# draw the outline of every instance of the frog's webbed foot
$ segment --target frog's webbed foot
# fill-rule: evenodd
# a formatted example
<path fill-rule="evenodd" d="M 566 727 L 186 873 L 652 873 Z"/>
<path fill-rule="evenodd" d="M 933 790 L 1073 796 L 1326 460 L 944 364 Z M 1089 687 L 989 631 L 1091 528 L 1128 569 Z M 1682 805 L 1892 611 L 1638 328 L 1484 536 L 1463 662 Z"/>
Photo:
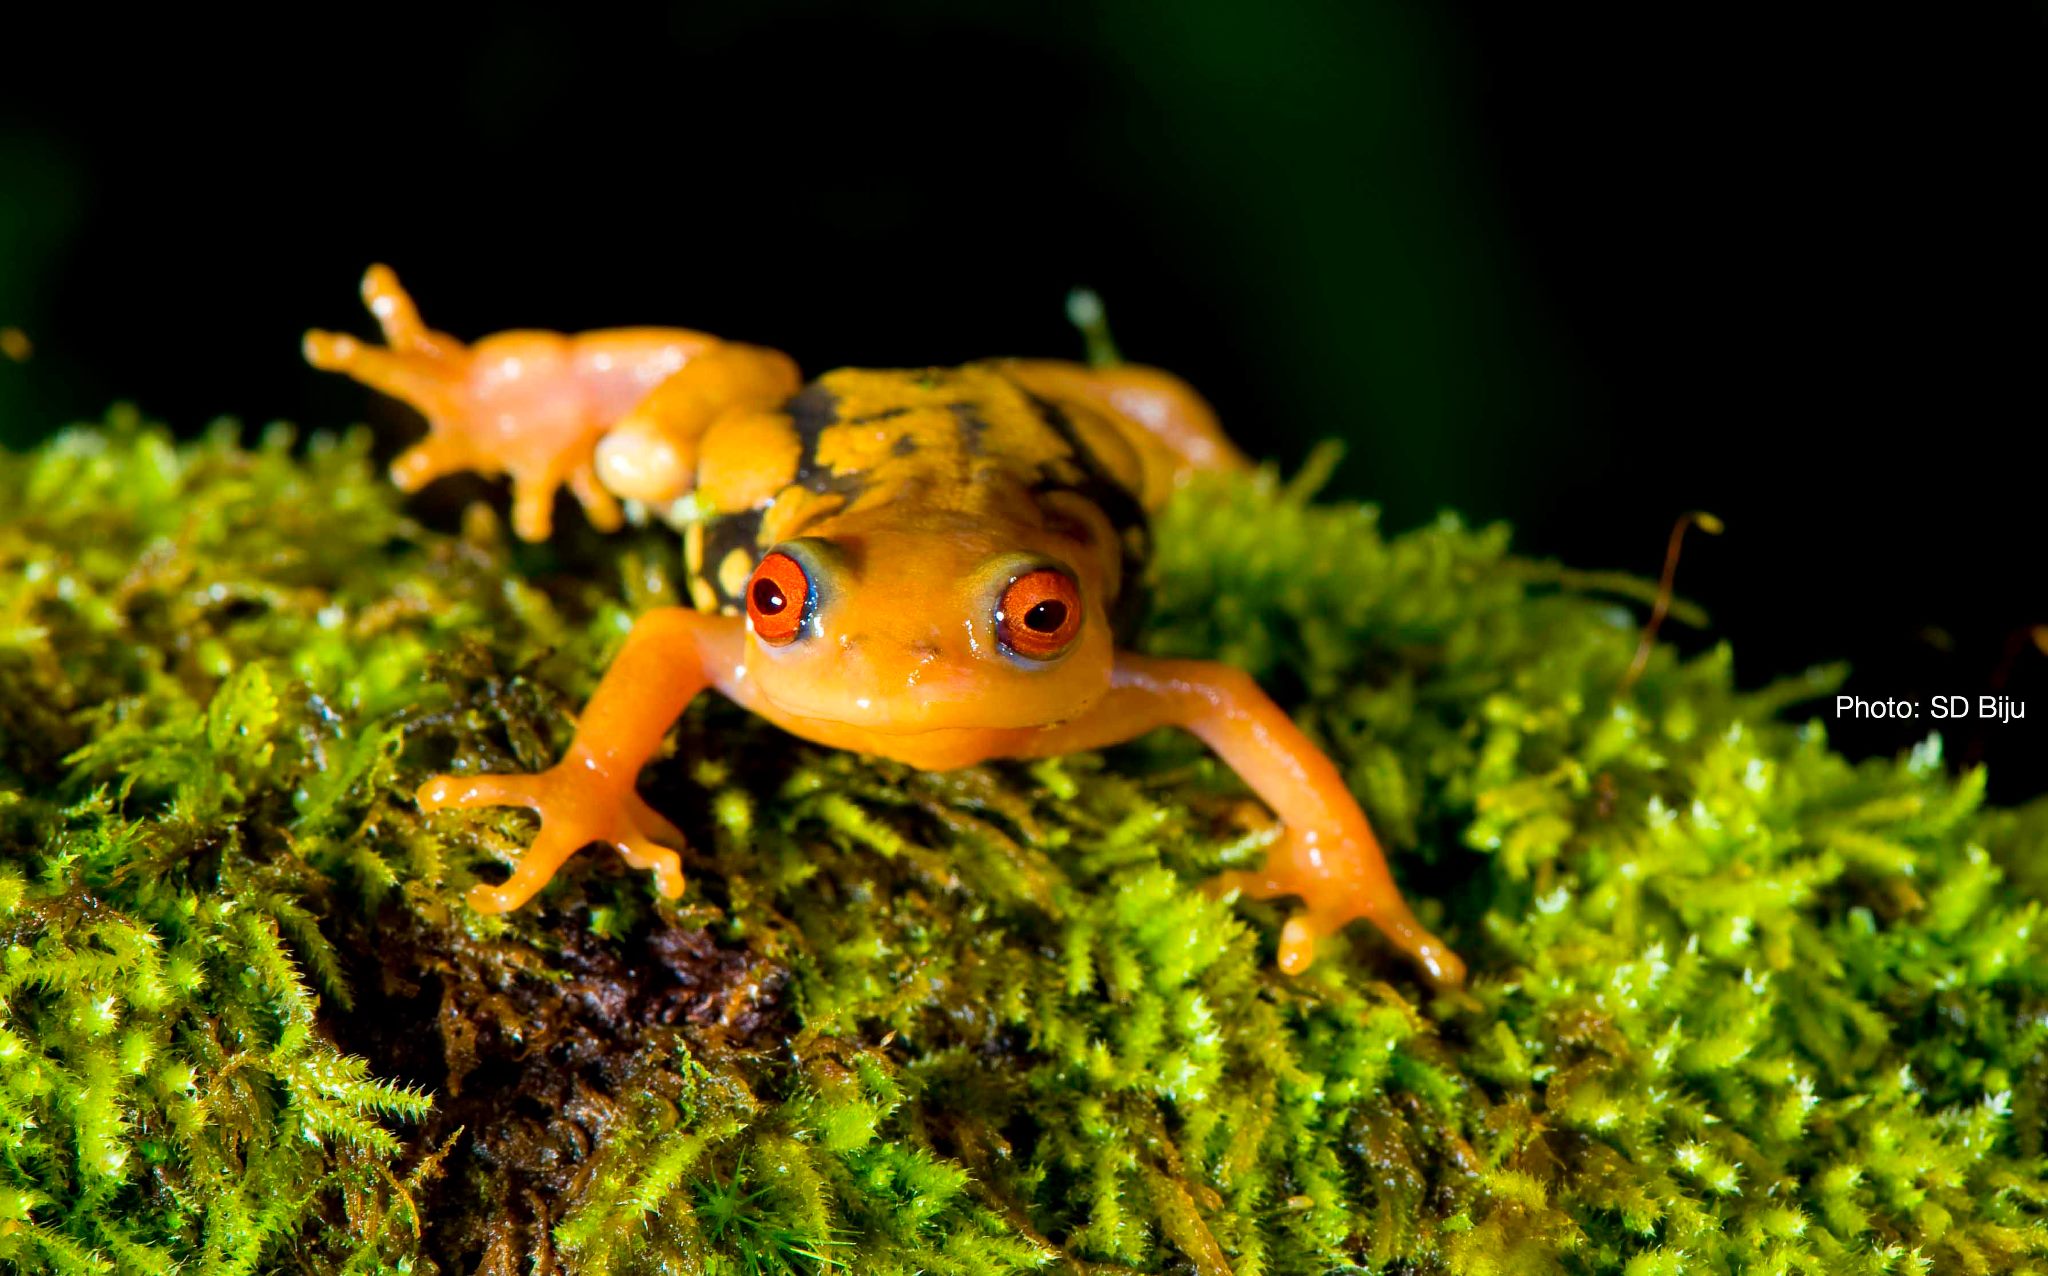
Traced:
<path fill-rule="evenodd" d="M 1367 871 L 1367 861 L 1381 855 L 1376 844 L 1366 847 L 1335 842 L 1326 845 L 1317 834 L 1288 827 L 1273 846 L 1262 869 L 1219 874 L 1209 885 L 1217 894 L 1235 891 L 1255 900 L 1299 896 L 1304 906 L 1287 919 L 1279 936 L 1277 962 L 1283 973 L 1298 974 L 1313 962 L 1318 941 L 1339 934 L 1353 920 L 1368 920 L 1394 947 L 1415 962 L 1437 988 L 1456 987 L 1466 978 L 1463 960 L 1416 919 L 1400 894 L 1374 880 L 1380 875 Z"/>
<path fill-rule="evenodd" d="M 657 890 L 668 899 L 679 898 L 685 885 L 679 855 L 674 848 L 686 845 L 677 828 L 643 801 L 628 783 L 625 787 L 596 771 L 574 752 L 560 764 L 541 773 L 520 775 L 436 776 L 420 787 L 416 797 L 422 812 L 502 806 L 524 806 L 540 815 L 541 829 L 530 847 L 514 864 L 510 876 L 501 885 L 476 884 L 468 894 L 468 903 L 480 913 L 503 913 L 520 907 L 542 889 L 566 860 L 590 843 L 610 844 L 631 867 L 653 871 Z"/>
<path fill-rule="evenodd" d="M 672 899 L 681 895 L 684 881 L 677 849 L 686 845 L 677 829 L 640 799 L 634 785 L 641 770 L 658 751 L 670 725 L 699 693 L 740 666 L 745 631 L 743 620 L 677 608 L 659 608 L 641 615 L 582 713 L 574 740 L 560 763 L 540 773 L 433 777 L 419 788 L 416 799 L 421 811 L 521 805 L 540 815 L 540 832 L 501 885 L 478 884 L 469 894 L 471 905 L 482 912 L 502 912 L 518 907 L 542 889 L 563 862 L 592 841 L 611 845 L 631 866 L 652 871 L 658 891 Z"/>
<path fill-rule="evenodd" d="M 410 405 L 426 416 L 432 432 L 427 440 L 403 453 L 392 465 L 393 480 L 410 492 L 438 477 L 479 464 L 480 459 L 466 434 L 447 425 L 462 416 L 470 366 L 469 351 L 459 341 L 426 328 L 414 304 L 388 266 L 372 265 L 362 280 L 362 297 L 383 330 L 387 346 L 369 345 L 348 334 L 313 330 L 306 333 L 303 344 L 304 357 L 315 368 L 339 372 Z"/>
<path fill-rule="evenodd" d="M 365 273 L 361 295 L 382 329 L 386 346 L 371 345 L 346 334 L 314 330 L 304 336 L 304 355 L 313 366 L 343 374 L 414 407 L 428 420 L 429 436 L 400 455 L 391 466 L 392 479 L 403 491 L 414 491 L 443 476 L 463 471 L 510 475 L 514 489 L 513 525 L 520 537 L 543 540 L 550 533 L 554 495 L 565 484 L 578 497 L 594 527 L 614 531 L 622 521 L 618 502 L 598 485 L 591 458 L 601 425 L 594 421 L 576 377 L 567 339 L 548 333 L 505 334 L 472 347 L 427 327 L 391 268 L 375 264 Z"/>

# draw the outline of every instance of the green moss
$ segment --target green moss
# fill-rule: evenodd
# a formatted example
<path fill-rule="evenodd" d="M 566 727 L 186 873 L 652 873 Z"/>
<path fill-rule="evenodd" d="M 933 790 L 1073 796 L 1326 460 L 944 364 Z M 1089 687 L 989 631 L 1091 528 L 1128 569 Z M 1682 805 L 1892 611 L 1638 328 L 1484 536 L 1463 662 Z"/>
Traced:
<path fill-rule="evenodd" d="M 184 448 L 121 414 L 0 466 L 0 1266 L 64 1272 L 1237 1272 L 2004 1272 L 2048 1269 L 2042 1126 L 2048 808 L 1984 809 L 1981 774 L 1950 775 L 1934 741 L 1901 761 L 1850 764 L 1779 712 L 1832 686 L 1830 673 L 1740 694 L 1725 648 L 1688 660 L 1663 647 L 1629 686 L 1640 586 L 1513 557 L 1504 531 L 1442 524 L 1386 539 L 1367 508 L 1319 505 L 1268 477 L 1207 484 L 1164 516 L 1152 649 L 1233 659 L 1267 679 L 1339 760 L 1392 845 L 1409 891 L 1476 972 L 1468 995 L 1432 999 L 1363 927 L 1299 979 L 1272 969 L 1275 908 L 1208 899 L 1198 882 L 1262 853 L 1266 819 L 1232 777 L 1187 740 L 1165 735 L 1113 753 L 931 776 L 798 744 L 720 702 L 693 707 L 643 788 L 693 835 L 690 892 L 671 906 L 606 854 L 581 855 L 538 905 L 501 920 L 468 913 L 460 895 L 531 835 L 520 811 L 421 820 L 406 795 L 430 769 L 533 769 L 551 761 L 633 609 L 675 599 L 672 544 L 655 535 L 517 548 L 479 511 L 453 536 L 408 520 L 355 437 L 237 447 L 232 430 Z"/>

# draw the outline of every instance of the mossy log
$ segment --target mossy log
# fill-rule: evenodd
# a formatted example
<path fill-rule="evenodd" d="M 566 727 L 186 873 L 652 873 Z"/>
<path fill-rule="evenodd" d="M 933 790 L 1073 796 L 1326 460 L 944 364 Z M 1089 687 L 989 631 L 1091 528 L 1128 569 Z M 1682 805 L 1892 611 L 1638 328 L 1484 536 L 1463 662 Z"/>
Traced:
<path fill-rule="evenodd" d="M 2048 807 L 1987 809 L 1980 772 L 1952 773 L 1935 739 L 1903 759 L 1851 764 L 1785 710 L 1832 688 L 1836 671 L 1739 691 L 1729 650 L 1659 648 L 1631 678 L 1647 595 L 1639 584 L 1514 556 L 1505 530 L 1440 523 L 1388 538 L 1368 507 L 1319 503 L 1271 475 L 1205 482 L 1163 516 L 1149 649 L 1230 659 L 1259 675 L 1338 760 L 1389 844 L 1408 893 L 1475 972 L 1465 994 L 1434 996 L 1363 926 L 1296 978 L 1275 971 L 1276 908 L 1208 896 L 1205 877 L 1258 859 L 1271 827 L 1235 779 L 1188 740 L 1162 735 L 1116 752 L 934 775 L 803 745 L 719 702 L 693 707 L 642 789 L 691 836 L 689 891 L 673 904 L 607 854 L 585 853 L 530 908 L 485 918 L 460 902 L 531 836 L 524 812 L 421 818 L 408 795 L 430 770 L 543 767 L 636 610 L 677 600 L 674 542 L 653 532 L 521 547 L 481 505 L 449 531 L 417 522 L 372 466 L 367 438 L 269 434 L 247 449 L 229 427 L 187 446 L 123 413 L 0 463 L 0 1268 L 71 1273 L 1200 1273 L 1986 1273 L 2048 1270 L 2042 1128 Z"/>

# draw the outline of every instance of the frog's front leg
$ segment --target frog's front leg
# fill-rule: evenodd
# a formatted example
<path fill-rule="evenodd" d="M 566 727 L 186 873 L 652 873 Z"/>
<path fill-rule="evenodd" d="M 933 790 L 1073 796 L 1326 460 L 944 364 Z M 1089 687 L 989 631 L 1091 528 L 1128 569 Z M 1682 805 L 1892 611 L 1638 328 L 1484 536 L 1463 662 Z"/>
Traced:
<path fill-rule="evenodd" d="M 564 759 L 545 772 L 523 775 L 435 776 L 420 787 L 416 797 L 422 811 L 498 806 L 525 806 L 540 815 L 540 832 L 502 885 L 477 884 L 469 894 L 469 903 L 480 912 L 499 913 L 519 907 L 545 886 L 562 863 L 592 841 L 611 844 L 632 867 L 653 870 L 658 891 L 673 899 L 683 890 L 678 831 L 639 797 L 635 787 L 639 771 L 656 752 L 673 721 L 705 687 L 735 688 L 742 659 L 744 621 L 667 607 L 646 613 L 638 620 L 586 708 Z"/>
<path fill-rule="evenodd" d="M 1028 751 L 1037 756 L 1116 744 L 1162 726 L 1182 726 L 1207 743 L 1279 816 L 1285 829 L 1260 870 L 1226 875 L 1219 883 L 1258 898 L 1298 895 L 1305 907 L 1286 922 L 1280 938 L 1278 962 L 1286 973 L 1298 973 L 1312 963 L 1317 939 L 1337 933 L 1353 919 L 1368 919 L 1440 987 L 1461 984 L 1465 968 L 1458 956 L 1419 923 L 1400 894 L 1370 825 L 1335 766 L 1242 670 L 1212 662 L 1161 659 L 1118 653 L 1110 692 L 1081 717 L 1046 732 Z"/>

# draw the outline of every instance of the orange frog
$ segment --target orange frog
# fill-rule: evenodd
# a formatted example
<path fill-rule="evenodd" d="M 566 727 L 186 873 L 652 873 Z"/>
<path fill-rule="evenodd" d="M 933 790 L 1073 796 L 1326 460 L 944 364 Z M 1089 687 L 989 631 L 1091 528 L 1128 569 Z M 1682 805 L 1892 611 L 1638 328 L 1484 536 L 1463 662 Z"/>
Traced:
<path fill-rule="evenodd" d="M 542 774 L 437 776 L 418 791 L 423 810 L 519 804 L 539 813 L 540 833 L 503 884 L 474 887 L 469 902 L 482 912 L 508 911 L 530 900 L 568 857 L 592 842 L 608 843 L 673 899 L 682 891 L 679 832 L 636 794 L 636 779 L 684 708 L 707 686 L 807 740 L 938 770 L 1105 747 L 1166 725 L 1189 729 L 1219 754 L 1277 814 L 1285 827 L 1262 869 L 1223 879 L 1253 897 L 1298 896 L 1304 903 L 1279 936 L 1279 966 L 1291 974 L 1309 966 L 1318 939 L 1367 918 L 1440 985 L 1462 980 L 1461 960 L 1419 924 L 1400 895 L 1371 828 L 1335 767 L 1243 671 L 1218 663 L 1145 657 L 1117 645 L 1137 615 L 1147 538 L 1146 516 L 1193 470 L 1245 466 L 1205 403 L 1181 380 L 1151 368 L 1014 360 L 936 369 L 831 371 L 806 385 L 787 355 L 686 330 L 635 328 L 582 333 L 504 332 L 469 346 L 426 328 L 390 270 L 372 267 L 362 289 L 389 345 L 309 332 L 306 358 L 409 402 L 427 416 L 431 434 L 393 464 L 394 479 L 407 491 L 457 469 L 512 477 L 515 531 L 529 540 L 548 536 L 555 491 L 566 484 L 599 529 L 618 526 L 624 500 L 682 527 L 694 609 L 662 608 L 640 617 L 584 713 L 566 757 Z"/>

